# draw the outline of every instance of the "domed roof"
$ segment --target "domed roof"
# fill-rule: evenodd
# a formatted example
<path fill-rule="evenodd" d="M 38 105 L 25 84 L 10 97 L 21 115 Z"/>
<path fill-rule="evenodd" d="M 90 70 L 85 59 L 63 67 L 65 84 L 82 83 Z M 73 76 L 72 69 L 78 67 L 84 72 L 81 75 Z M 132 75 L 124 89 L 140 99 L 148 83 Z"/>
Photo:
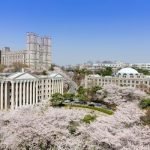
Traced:
<path fill-rule="evenodd" d="M 119 74 L 139 74 L 138 71 L 134 70 L 136 69 L 130 68 L 124 68 L 120 70 L 116 73 Z"/>

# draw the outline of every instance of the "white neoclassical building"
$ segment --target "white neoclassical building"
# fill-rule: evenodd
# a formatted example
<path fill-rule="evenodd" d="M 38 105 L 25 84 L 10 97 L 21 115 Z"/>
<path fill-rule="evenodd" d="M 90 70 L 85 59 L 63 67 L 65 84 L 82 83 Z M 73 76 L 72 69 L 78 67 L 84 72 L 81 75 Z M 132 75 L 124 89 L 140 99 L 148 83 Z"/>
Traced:
<path fill-rule="evenodd" d="M 131 68 L 124 68 L 120 70 L 113 76 L 102 76 L 95 74 L 89 75 L 85 77 L 85 87 L 88 88 L 92 86 L 102 86 L 111 84 L 115 84 L 120 86 L 137 88 L 143 91 L 150 93 L 150 76 L 146 76 L 137 72 L 135 69 Z"/>
<path fill-rule="evenodd" d="M 60 74 L 54 73 L 46 75 L 41 75 L 39 76 L 24 72 L 18 72 L 16 73 L 1 73 L 0 76 L 0 110 L 4 110 L 13 109 L 26 105 L 33 105 L 38 103 L 44 100 L 46 100 L 50 99 L 52 94 L 56 93 L 60 93 L 63 94 L 63 78 Z"/>

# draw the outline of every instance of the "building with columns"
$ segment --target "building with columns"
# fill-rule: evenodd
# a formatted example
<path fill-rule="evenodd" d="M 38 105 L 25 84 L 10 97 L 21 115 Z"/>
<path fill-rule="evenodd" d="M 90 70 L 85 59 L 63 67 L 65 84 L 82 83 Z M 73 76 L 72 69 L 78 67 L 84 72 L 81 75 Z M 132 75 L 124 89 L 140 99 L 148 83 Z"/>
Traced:
<path fill-rule="evenodd" d="M 148 93 L 150 93 L 150 76 L 148 76 L 138 73 L 135 69 L 129 68 L 124 68 L 120 70 L 114 75 L 112 76 L 101 76 L 97 74 L 92 74 L 85 77 L 85 88 L 89 88 L 95 86 L 101 86 L 101 87 L 105 85 L 114 84 L 124 87 L 131 87 L 139 89 Z"/>
<path fill-rule="evenodd" d="M 39 71 L 40 70 L 48 70 L 51 66 L 51 39 L 47 36 L 41 37 L 38 35 L 34 33 L 30 32 L 27 33 L 26 42 L 26 49 L 19 51 L 12 51 L 9 47 L 5 47 L 0 50 L 0 63 L 6 66 L 10 66 L 14 63 L 18 63 L 19 62 L 23 64 L 26 64 L 30 69 Z"/>
<path fill-rule="evenodd" d="M 45 76 L 44 75 L 42 76 L 33 75 L 29 73 L 25 72 L 19 72 L 15 73 L 4 73 L 0 74 L 0 110 L 16 109 L 17 108 L 26 105 L 33 105 L 38 103 L 44 100 L 46 100 L 50 99 L 52 94 L 56 93 L 60 93 L 63 94 L 63 77 L 59 74 L 55 73 L 49 74 Z"/>

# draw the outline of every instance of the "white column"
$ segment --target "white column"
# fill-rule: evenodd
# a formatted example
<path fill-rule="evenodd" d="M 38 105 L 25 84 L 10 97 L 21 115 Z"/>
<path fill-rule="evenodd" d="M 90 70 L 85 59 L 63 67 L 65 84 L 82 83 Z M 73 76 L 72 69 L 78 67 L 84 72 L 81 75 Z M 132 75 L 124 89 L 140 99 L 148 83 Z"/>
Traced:
<path fill-rule="evenodd" d="M 32 81 L 30 81 L 30 106 L 32 103 Z"/>
<path fill-rule="evenodd" d="M 49 81 L 49 96 L 50 94 L 49 98 L 50 100 L 51 96 L 51 78 Z"/>
<path fill-rule="evenodd" d="M 25 93 L 26 95 L 25 86 L 25 82 L 27 81 L 24 81 L 23 84 L 23 105 L 25 105 Z"/>
<path fill-rule="evenodd" d="M 18 82 L 16 82 L 16 101 L 15 99 L 16 103 L 16 109 L 18 106 Z"/>
<path fill-rule="evenodd" d="M 51 95 L 53 95 L 53 89 L 54 91 L 53 85 L 53 79 L 51 79 L 52 81 L 51 83 L 52 87 L 51 92 L 52 90 Z"/>
<path fill-rule="evenodd" d="M 35 104 L 35 81 L 33 81 L 33 104 Z"/>
<path fill-rule="evenodd" d="M 59 93 L 61 93 L 61 89 L 60 84 L 61 86 L 61 80 L 59 78 L 58 83 L 58 89 Z"/>
<path fill-rule="evenodd" d="M 27 89 L 26 93 L 27 91 L 26 96 L 27 94 L 26 98 L 27 106 L 29 103 L 29 82 L 27 80 Z"/>
<path fill-rule="evenodd" d="M 61 94 L 63 94 L 63 80 L 61 80 Z"/>
<path fill-rule="evenodd" d="M 56 80 L 54 78 L 54 84 L 53 89 L 54 87 L 54 93 L 56 93 Z"/>
<path fill-rule="evenodd" d="M 22 104 L 22 81 L 20 81 L 20 86 L 19 99 L 19 105 L 21 108 Z"/>
<path fill-rule="evenodd" d="M 11 90 L 12 88 L 11 93 L 11 109 L 14 109 L 14 82 L 11 82 Z"/>
<path fill-rule="evenodd" d="M 48 92 L 47 89 L 48 91 L 47 86 L 48 88 L 47 83 L 48 82 L 46 78 L 45 80 L 45 99 L 48 99 Z"/>
<path fill-rule="evenodd" d="M 38 103 L 38 81 L 36 81 L 36 103 Z"/>
<path fill-rule="evenodd" d="M 1 82 L 1 110 L 3 110 L 3 100 L 4 102 L 3 95 L 3 82 Z"/>
<path fill-rule="evenodd" d="M 58 93 L 58 89 L 57 84 L 58 86 L 58 80 L 56 78 L 55 83 L 56 93 Z"/>
<path fill-rule="evenodd" d="M 7 110 L 7 92 L 8 94 L 7 87 L 7 82 L 3 83 L 5 84 L 5 110 Z"/>
<path fill-rule="evenodd" d="M 42 95 L 41 94 L 42 99 L 41 97 L 42 101 L 44 98 L 44 79 L 42 79 L 41 89 Z"/>
<path fill-rule="evenodd" d="M 60 79 L 58 84 L 59 92 L 62 93 L 61 88 L 61 79 Z"/>

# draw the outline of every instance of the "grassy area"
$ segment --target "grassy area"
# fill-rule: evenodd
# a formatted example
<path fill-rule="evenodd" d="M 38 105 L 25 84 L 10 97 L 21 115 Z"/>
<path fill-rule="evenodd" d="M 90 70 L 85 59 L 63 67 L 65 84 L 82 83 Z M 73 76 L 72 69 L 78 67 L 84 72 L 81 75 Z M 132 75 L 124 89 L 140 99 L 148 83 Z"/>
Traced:
<path fill-rule="evenodd" d="M 150 127 L 150 106 L 148 109 L 147 107 L 146 114 L 145 115 L 140 117 L 141 120 L 143 121 L 144 125 L 149 125 Z"/>
<path fill-rule="evenodd" d="M 92 115 L 88 114 L 87 116 L 86 114 L 82 120 L 84 123 L 88 123 L 89 124 L 95 120 L 96 119 L 96 115 Z"/>
<path fill-rule="evenodd" d="M 144 109 L 150 107 L 150 99 L 145 99 L 141 101 L 140 106 Z"/>
<path fill-rule="evenodd" d="M 113 113 L 113 111 L 103 108 L 98 107 L 94 107 L 90 106 L 77 104 L 78 105 L 74 104 L 65 104 L 65 106 L 73 107 L 84 108 L 85 108 L 97 111 L 105 113 L 109 115 L 112 115 Z"/>

